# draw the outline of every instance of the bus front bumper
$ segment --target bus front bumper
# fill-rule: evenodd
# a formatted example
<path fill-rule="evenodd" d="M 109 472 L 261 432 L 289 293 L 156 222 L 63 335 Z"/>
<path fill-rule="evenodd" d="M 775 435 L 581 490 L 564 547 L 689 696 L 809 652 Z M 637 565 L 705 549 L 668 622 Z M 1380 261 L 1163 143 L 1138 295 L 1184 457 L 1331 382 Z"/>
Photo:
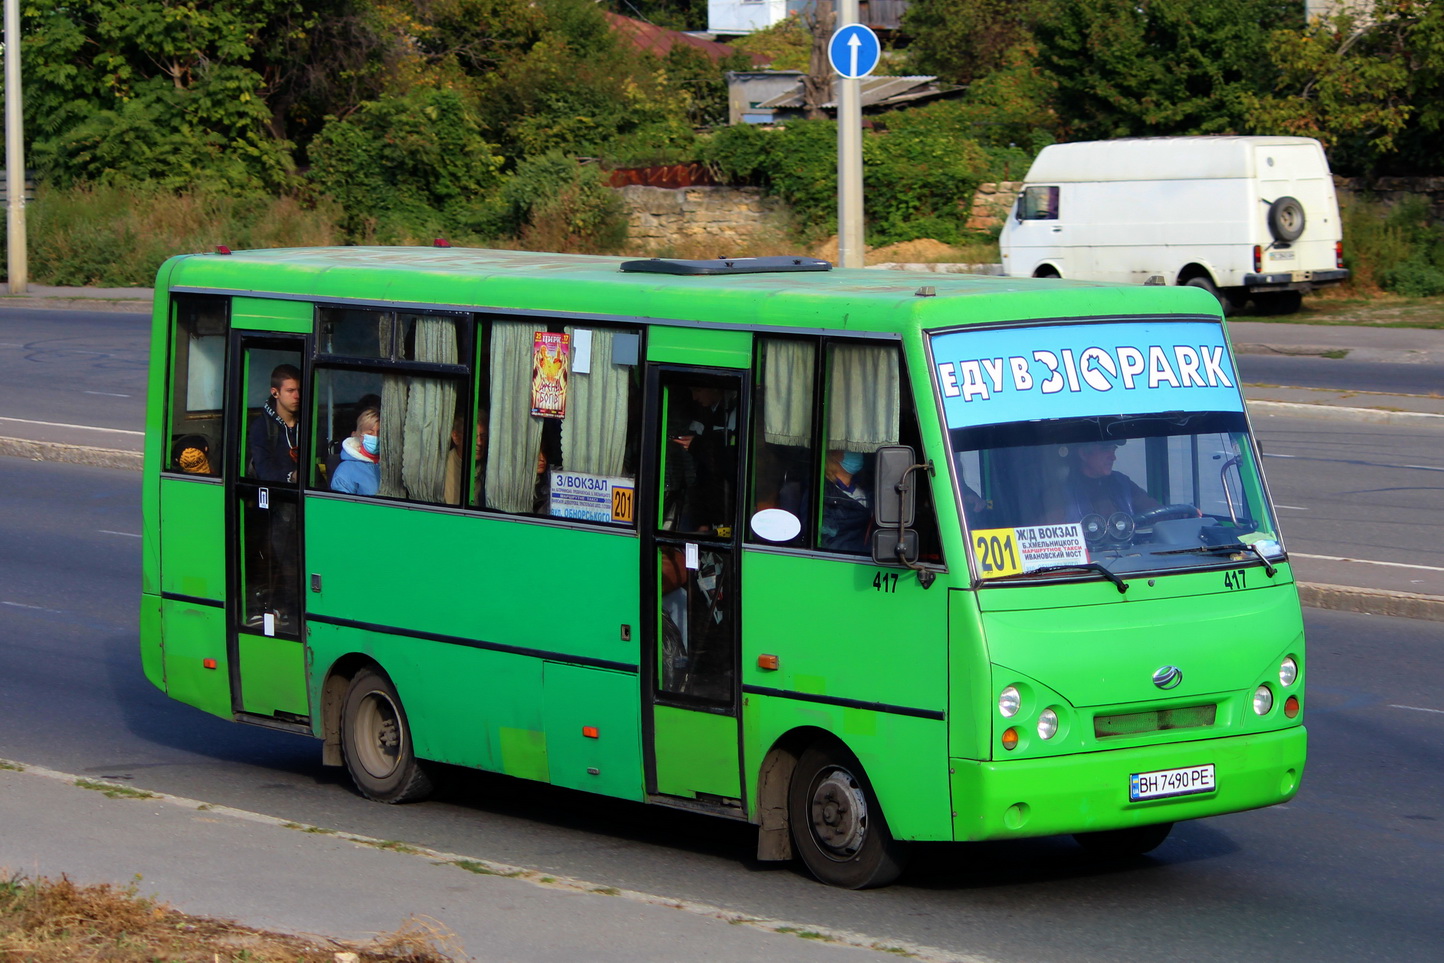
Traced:
<path fill-rule="evenodd" d="M 1302 725 L 1285 730 L 1164 745 L 1092 752 L 1058 757 L 983 762 L 951 759 L 955 841 L 974 841 L 1097 831 L 1196 818 L 1264 807 L 1290 800 L 1297 792 L 1305 763 L 1307 735 Z M 1208 792 L 1137 801 L 1129 800 L 1132 775 L 1212 764 L 1216 786 Z"/>

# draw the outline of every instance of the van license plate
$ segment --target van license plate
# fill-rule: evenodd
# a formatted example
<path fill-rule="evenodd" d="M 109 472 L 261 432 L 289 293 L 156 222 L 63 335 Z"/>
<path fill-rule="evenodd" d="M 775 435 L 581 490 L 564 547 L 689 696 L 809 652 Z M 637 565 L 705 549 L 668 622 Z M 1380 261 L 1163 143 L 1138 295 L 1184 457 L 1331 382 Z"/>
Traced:
<path fill-rule="evenodd" d="M 1136 801 L 1211 792 L 1217 789 L 1214 764 L 1187 767 L 1134 774 L 1130 775 L 1130 801 Z"/>

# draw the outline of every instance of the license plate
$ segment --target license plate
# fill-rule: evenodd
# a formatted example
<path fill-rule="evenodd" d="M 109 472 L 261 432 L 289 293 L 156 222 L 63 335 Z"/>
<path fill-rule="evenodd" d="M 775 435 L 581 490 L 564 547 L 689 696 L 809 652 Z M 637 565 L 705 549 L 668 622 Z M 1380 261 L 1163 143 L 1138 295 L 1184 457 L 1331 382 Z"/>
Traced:
<path fill-rule="evenodd" d="M 1208 764 L 1134 774 L 1130 775 L 1130 801 L 1136 801 L 1212 792 L 1217 789 L 1214 764 Z"/>
<path fill-rule="evenodd" d="M 1282 251 L 1276 250 L 1270 252 L 1270 260 L 1292 260 L 1296 257 L 1293 251 Z"/>

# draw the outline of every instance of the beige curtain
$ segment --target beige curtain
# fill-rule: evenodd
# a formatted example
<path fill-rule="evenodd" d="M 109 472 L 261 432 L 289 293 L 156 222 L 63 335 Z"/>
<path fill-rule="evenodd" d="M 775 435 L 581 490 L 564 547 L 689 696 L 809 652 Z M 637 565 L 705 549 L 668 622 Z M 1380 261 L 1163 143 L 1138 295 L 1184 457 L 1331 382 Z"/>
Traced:
<path fill-rule="evenodd" d="M 764 440 L 767 444 L 800 447 L 811 447 L 811 424 L 813 409 L 815 344 L 805 342 L 766 340 L 763 351 L 763 412 Z"/>
<path fill-rule="evenodd" d="M 532 512 L 536 481 L 536 465 L 542 434 L 542 419 L 530 415 L 534 335 L 547 329 L 529 322 L 497 321 L 492 324 L 490 371 L 491 398 L 486 479 L 486 507 L 506 512 L 525 513 Z"/>
<path fill-rule="evenodd" d="M 898 444 L 900 415 L 900 378 L 897 348 L 890 346 L 866 345 L 833 345 L 831 352 L 831 388 L 828 404 L 828 448 L 870 453 L 881 447 Z"/>
<path fill-rule="evenodd" d="M 590 373 L 580 374 L 572 370 L 568 384 L 567 412 L 562 427 L 562 457 L 565 470 L 610 477 L 620 476 L 623 470 L 628 422 L 628 405 L 631 370 L 628 366 L 612 364 L 613 331 L 592 328 Z M 569 325 L 566 329 L 575 350 L 577 328 Z"/>
<path fill-rule="evenodd" d="M 435 503 L 443 501 L 446 457 L 452 423 L 456 410 L 457 388 L 453 381 L 402 374 L 387 374 L 383 379 L 379 494 Z M 414 360 L 454 364 L 458 359 L 455 320 L 448 318 L 403 315 L 394 319 L 388 315 L 380 322 L 382 343 L 389 346 L 392 324 L 404 330 L 414 325 Z"/>

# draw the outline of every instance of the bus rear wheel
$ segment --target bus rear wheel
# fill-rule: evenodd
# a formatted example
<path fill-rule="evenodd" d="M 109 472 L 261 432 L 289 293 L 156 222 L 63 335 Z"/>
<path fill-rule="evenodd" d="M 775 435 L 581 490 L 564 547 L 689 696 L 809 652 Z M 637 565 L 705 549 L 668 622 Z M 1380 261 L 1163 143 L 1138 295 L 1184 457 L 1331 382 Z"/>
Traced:
<path fill-rule="evenodd" d="M 1113 830 L 1074 834 L 1075 840 L 1086 850 L 1096 855 L 1112 858 L 1128 857 L 1146 854 L 1161 845 L 1171 832 L 1174 823 L 1168 822 Z"/>
<path fill-rule="evenodd" d="M 347 768 L 358 790 L 372 800 L 388 803 L 402 803 L 422 799 L 432 791 L 431 781 L 415 756 L 405 713 L 394 686 L 383 674 L 364 668 L 351 680 L 343 707 L 341 723 L 343 752 Z"/>
<path fill-rule="evenodd" d="M 789 821 L 795 847 L 809 871 L 821 882 L 842 888 L 859 889 L 885 886 L 897 878 L 903 867 L 903 847 L 891 837 L 878 802 L 857 761 L 842 748 L 823 744 L 810 747 L 803 754 L 794 770 L 788 792 Z"/>

